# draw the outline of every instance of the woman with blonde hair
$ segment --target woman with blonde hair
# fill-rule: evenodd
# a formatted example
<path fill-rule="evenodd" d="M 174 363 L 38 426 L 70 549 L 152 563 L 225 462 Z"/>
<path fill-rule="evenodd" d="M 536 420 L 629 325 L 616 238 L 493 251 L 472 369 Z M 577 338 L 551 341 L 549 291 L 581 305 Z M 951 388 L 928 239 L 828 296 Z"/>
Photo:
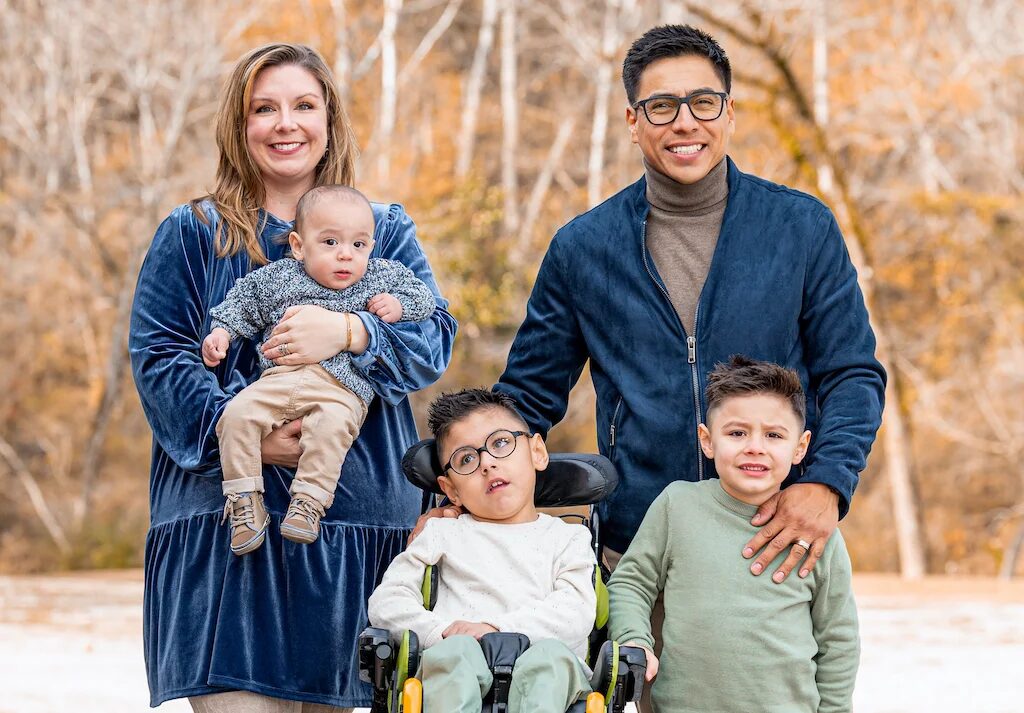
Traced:
<path fill-rule="evenodd" d="M 218 168 L 213 193 L 176 208 L 157 230 L 139 277 L 131 319 L 129 344 L 135 381 L 154 436 L 151 475 L 151 524 L 146 543 L 145 651 L 152 705 L 183 696 L 200 712 L 256 711 L 306 713 L 370 705 L 370 690 L 358 680 L 356 640 L 365 618 L 366 600 L 393 557 L 398 554 L 422 506 L 421 495 L 400 476 L 400 457 L 418 436 L 406 395 L 437 380 L 447 366 L 457 325 L 439 292 L 410 218 L 398 204 L 372 204 L 376 225 L 373 255 L 402 262 L 432 289 L 438 307 L 427 321 L 387 324 L 362 311 L 347 317 L 315 306 L 292 307 L 263 346 L 264 355 L 278 365 L 312 364 L 346 350 L 378 394 L 345 462 L 343 476 L 316 543 L 301 546 L 280 538 L 277 527 L 268 528 L 265 546 L 242 559 L 229 554 L 229 528 L 221 525 L 223 501 L 216 427 L 226 403 L 258 375 L 255 346 L 243 342 L 212 371 L 204 367 L 199 348 L 210 327 L 209 309 L 218 304 L 238 277 L 283 255 L 284 245 L 274 238 L 291 230 L 299 197 L 315 185 L 352 184 L 355 149 L 352 131 L 329 69 L 316 51 L 300 45 L 274 44 L 254 49 L 239 60 L 222 91 L 217 121 Z M 264 498 L 271 518 L 279 520 L 287 507 L 292 471 L 300 453 L 301 421 L 294 421 L 269 434 L 262 443 Z"/>

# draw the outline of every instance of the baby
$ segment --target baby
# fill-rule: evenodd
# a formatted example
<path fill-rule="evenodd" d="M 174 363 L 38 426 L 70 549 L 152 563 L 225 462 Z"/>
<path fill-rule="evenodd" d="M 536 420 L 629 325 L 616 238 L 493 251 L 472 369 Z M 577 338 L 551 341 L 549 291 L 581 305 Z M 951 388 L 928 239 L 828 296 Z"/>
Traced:
<path fill-rule="evenodd" d="M 263 331 L 264 341 L 289 307 L 310 304 L 343 313 L 348 324 L 346 345 L 340 353 L 315 365 L 275 366 L 261 354 L 262 377 L 231 399 L 217 424 L 226 501 L 224 519 L 231 518 L 231 551 L 239 556 L 262 546 L 270 519 L 263 500 L 261 441 L 273 428 L 302 417 L 302 453 L 290 491 L 292 498 L 280 528 L 284 538 L 307 545 L 318 538 L 321 519 L 333 501 L 342 463 L 363 422 L 374 393 L 369 381 L 351 360 L 352 312 L 366 311 L 385 322 L 420 321 L 430 316 L 436 307 L 432 292 L 408 267 L 394 261 L 371 257 L 375 224 L 371 206 L 363 194 L 351 187 L 332 185 L 313 188 L 302 197 L 297 205 L 295 230 L 287 237 L 292 255 L 273 262 L 239 279 L 220 305 L 211 310 L 211 331 L 202 344 L 203 363 L 212 368 L 222 362 L 232 339 L 252 337 Z"/>

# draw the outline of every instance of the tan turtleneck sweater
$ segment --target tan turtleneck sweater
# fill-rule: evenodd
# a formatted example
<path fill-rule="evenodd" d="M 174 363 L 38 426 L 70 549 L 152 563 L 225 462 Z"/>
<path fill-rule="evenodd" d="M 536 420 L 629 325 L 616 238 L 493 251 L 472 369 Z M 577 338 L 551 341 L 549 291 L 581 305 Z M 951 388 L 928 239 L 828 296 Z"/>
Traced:
<path fill-rule="evenodd" d="M 644 161 L 647 184 L 646 197 L 650 205 L 646 231 L 646 243 L 676 311 L 688 335 L 694 335 L 697 303 L 707 276 L 719 235 L 728 197 L 727 163 L 724 159 L 703 178 L 695 184 L 681 184 L 662 174 Z"/>

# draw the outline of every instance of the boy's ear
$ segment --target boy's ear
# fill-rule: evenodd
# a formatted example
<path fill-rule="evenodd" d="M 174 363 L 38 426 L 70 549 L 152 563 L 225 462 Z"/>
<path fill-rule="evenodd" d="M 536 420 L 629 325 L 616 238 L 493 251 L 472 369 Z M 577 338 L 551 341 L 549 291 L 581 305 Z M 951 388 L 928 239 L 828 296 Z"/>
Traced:
<path fill-rule="evenodd" d="M 809 430 L 805 430 L 801 435 L 798 445 L 794 454 L 793 465 L 797 464 L 801 462 L 806 455 L 811 437 L 811 433 Z"/>
<path fill-rule="evenodd" d="M 539 433 L 530 437 L 529 445 L 531 453 L 531 458 L 536 471 L 542 471 L 547 468 L 549 461 L 549 455 L 543 439 Z"/>
<path fill-rule="evenodd" d="M 298 260 L 303 260 L 302 249 L 302 242 L 301 237 L 296 231 L 291 231 L 288 237 L 288 241 L 293 257 Z"/>
<path fill-rule="evenodd" d="M 454 484 L 448 476 L 442 476 L 437 477 L 438 486 L 439 485 L 444 493 L 453 504 L 457 506 L 461 506 L 461 500 L 459 496 L 458 491 Z"/>
<path fill-rule="evenodd" d="M 712 459 L 714 458 L 712 441 L 710 431 L 704 423 L 698 424 L 698 435 L 702 451 L 707 458 Z"/>

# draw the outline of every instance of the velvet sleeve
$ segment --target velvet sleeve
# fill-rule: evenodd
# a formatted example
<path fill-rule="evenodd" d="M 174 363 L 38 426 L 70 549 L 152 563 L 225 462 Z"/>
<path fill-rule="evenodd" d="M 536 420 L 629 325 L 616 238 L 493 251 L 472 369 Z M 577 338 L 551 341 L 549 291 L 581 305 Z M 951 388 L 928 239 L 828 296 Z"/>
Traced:
<path fill-rule="evenodd" d="M 809 378 L 818 395 L 819 417 L 801 482 L 819 482 L 834 488 L 840 494 L 840 517 L 847 513 L 852 496 L 881 422 L 886 377 L 884 369 L 875 357 L 876 343 L 857 276 L 838 226 L 830 211 L 824 210 L 815 233 L 820 236 L 809 264 L 801 321 L 801 330 Z"/>
<path fill-rule="evenodd" d="M 417 238 L 415 225 L 400 205 L 392 204 L 378 220 L 376 240 L 380 253 L 376 256 L 401 262 L 428 286 L 435 299 L 436 307 L 428 319 L 415 322 L 384 323 L 368 312 L 357 312 L 369 335 L 368 347 L 362 354 L 353 355 L 352 364 L 364 374 L 377 394 L 388 403 L 398 404 L 410 393 L 426 387 L 440 378 L 450 361 L 457 323 L 447 309 L 448 303 L 441 295 L 428 262 Z"/>
<path fill-rule="evenodd" d="M 133 374 L 143 408 L 157 442 L 173 461 L 184 470 L 207 476 L 220 476 L 219 457 L 215 427 L 226 403 L 248 383 L 243 374 L 231 367 L 238 361 L 230 355 L 216 373 L 223 373 L 223 388 L 215 372 L 204 367 L 200 354 L 201 342 L 205 335 L 211 287 L 209 271 L 217 261 L 213 257 L 212 228 L 200 222 L 186 204 L 175 210 L 158 228 L 140 271 L 130 318 L 129 349 Z"/>

